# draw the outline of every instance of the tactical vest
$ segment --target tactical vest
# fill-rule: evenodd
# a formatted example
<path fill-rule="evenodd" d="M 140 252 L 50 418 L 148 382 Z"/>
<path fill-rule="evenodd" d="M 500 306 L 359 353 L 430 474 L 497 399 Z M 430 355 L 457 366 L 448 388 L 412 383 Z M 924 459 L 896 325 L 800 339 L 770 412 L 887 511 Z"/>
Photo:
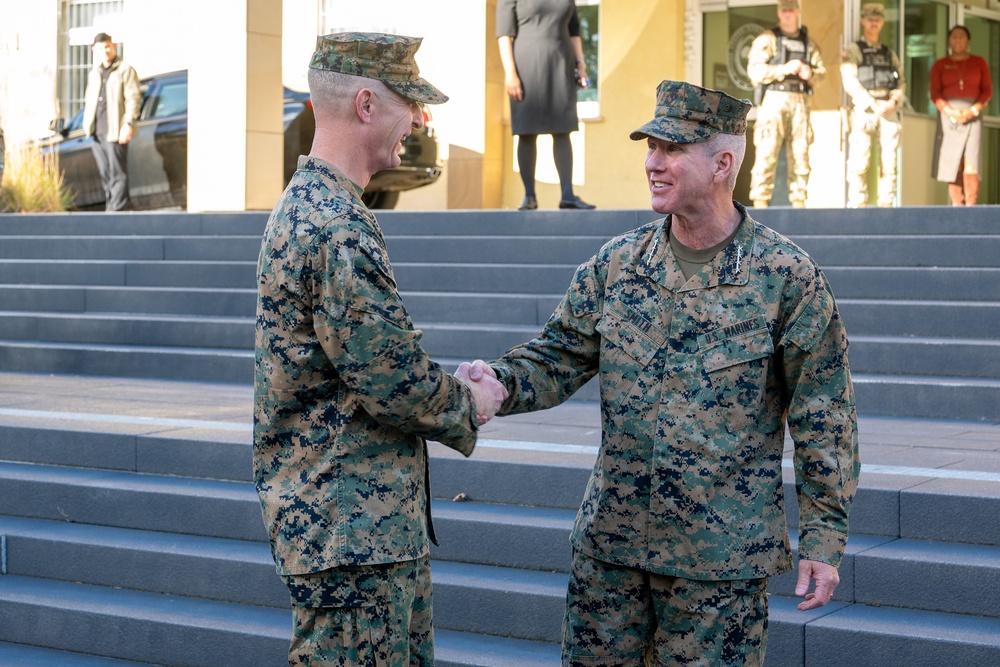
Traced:
<path fill-rule="evenodd" d="M 784 64 L 796 59 L 808 64 L 808 39 L 805 27 L 801 27 L 797 37 L 786 37 L 779 28 L 775 27 L 771 29 L 776 39 L 777 47 L 774 55 L 768 62 L 773 65 Z M 787 76 L 781 81 L 773 81 L 765 86 L 765 90 L 775 90 L 791 92 L 811 93 L 811 84 L 797 76 Z"/>
<path fill-rule="evenodd" d="M 891 91 L 897 89 L 899 74 L 893 66 L 890 48 L 882 44 L 871 46 L 864 40 L 859 40 L 857 44 L 862 56 L 862 61 L 858 66 L 858 75 L 860 83 L 875 99 L 884 100 L 889 98 Z"/>

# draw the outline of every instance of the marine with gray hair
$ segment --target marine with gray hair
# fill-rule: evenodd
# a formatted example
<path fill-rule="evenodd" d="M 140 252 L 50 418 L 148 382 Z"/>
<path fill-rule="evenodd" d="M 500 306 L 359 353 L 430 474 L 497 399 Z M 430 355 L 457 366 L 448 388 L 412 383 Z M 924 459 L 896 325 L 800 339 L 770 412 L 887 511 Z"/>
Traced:
<path fill-rule="evenodd" d="M 573 557 L 563 630 L 563 667 L 642 667 L 646 665 L 762 665 L 767 644 L 767 579 L 793 569 L 782 487 L 785 427 L 791 432 L 799 514 L 797 593 L 802 611 L 827 605 L 839 582 L 838 568 L 848 539 L 848 516 L 860 469 L 854 392 L 847 360 L 848 341 L 830 285 L 815 262 L 791 241 L 752 219 L 745 207 L 732 199 L 734 178 L 745 153 L 748 101 L 680 81 L 664 81 L 658 86 L 654 118 L 629 135 L 647 146 L 645 169 L 653 209 L 666 216 L 613 239 L 578 269 L 566 293 L 539 336 L 489 363 L 472 362 L 472 379 L 498 377 L 510 393 L 499 414 L 514 414 L 549 408 L 563 402 L 595 375 L 599 377 L 603 439 L 571 536 Z"/>

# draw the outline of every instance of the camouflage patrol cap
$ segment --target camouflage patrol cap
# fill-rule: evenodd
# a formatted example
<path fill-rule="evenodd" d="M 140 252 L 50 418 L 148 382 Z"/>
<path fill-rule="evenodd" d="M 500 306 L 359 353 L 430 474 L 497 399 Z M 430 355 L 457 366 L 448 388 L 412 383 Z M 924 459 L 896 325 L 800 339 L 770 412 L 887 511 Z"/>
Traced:
<path fill-rule="evenodd" d="M 867 3 L 862 6 L 861 11 L 861 19 L 872 18 L 885 18 L 885 12 L 884 5 L 880 3 Z"/>
<path fill-rule="evenodd" d="M 799 0 L 778 0 L 778 10 L 789 10 L 800 9 L 800 5 Z"/>
<path fill-rule="evenodd" d="M 418 76 L 419 69 L 415 61 L 415 54 L 423 39 L 382 33 L 343 32 L 317 37 L 316 49 L 309 64 L 309 68 L 344 73 L 379 80 L 401 95 L 409 99 L 430 104 L 445 103 L 449 98 L 424 79 Z"/>
<path fill-rule="evenodd" d="M 657 99 L 654 119 L 631 133 L 629 138 L 636 140 L 652 137 L 679 144 L 697 143 L 708 139 L 715 134 L 743 135 L 746 131 L 746 117 L 751 105 L 748 100 L 739 100 L 723 92 L 703 88 L 686 82 L 665 80 L 657 87 Z"/>

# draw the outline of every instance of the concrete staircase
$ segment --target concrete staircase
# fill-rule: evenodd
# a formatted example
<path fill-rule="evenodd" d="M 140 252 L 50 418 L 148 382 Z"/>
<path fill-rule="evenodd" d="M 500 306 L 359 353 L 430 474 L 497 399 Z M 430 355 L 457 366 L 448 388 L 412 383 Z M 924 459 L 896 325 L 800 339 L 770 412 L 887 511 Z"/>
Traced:
<path fill-rule="evenodd" d="M 0 369 L 225 382 L 249 382 L 252 376 L 255 263 L 266 215 L 254 214 L 0 216 Z M 777 208 L 755 212 L 761 221 L 788 235 L 818 260 L 834 286 L 852 343 L 850 358 L 861 410 L 867 414 L 983 420 L 996 418 L 1000 395 L 1000 212 L 996 206 L 965 209 L 931 208 L 797 211 Z M 655 218 L 653 212 L 609 211 L 589 213 L 492 211 L 420 212 L 380 212 L 396 276 L 412 318 L 424 332 L 425 349 L 448 366 L 470 358 L 493 358 L 536 334 L 564 293 L 575 268 L 612 236 Z M 577 398 L 596 401 L 596 387 L 589 386 Z"/>
<path fill-rule="evenodd" d="M 263 214 L 0 216 L 0 514 L 0 667 L 150 665 L 232 667 L 282 665 L 290 629 L 286 592 L 274 573 L 250 479 L 249 382 L 251 377 L 255 261 Z M 759 219 L 794 238 L 823 265 L 839 299 L 849 333 L 860 411 L 871 416 L 862 431 L 863 456 L 877 428 L 927 440 L 997 421 L 1000 269 L 996 208 L 845 211 L 761 210 Z M 1000 665 L 1000 472 L 964 475 L 866 466 L 852 518 L 852 534 L 835 602 L 816 612 L 798 613 L 790 574 L 772 580 L 768 667 Z M 435 523 L 442 545 L 433 551 L 438 662 L 443 667 L 555 667 L 569 558 L 568 534 L 595 454 L 593 446 L 567 447 L 546 440 L 515 447 L 507 440 L 487 440 L 471 461 L 433 445 L 432 477 Z M 475 357 L 491 358 L 535 334 L 560 298 L 575 268 L 611 236 L 657 217 L 652 212 L 614 211 L 585 214 L 493 212 L 380 213 L 398 283 L 429 352 L 446 363 Z M 986 431 L 981 448 L 996 467 L 996 429 Z M 67 396 L 73 388 L 92 397 L 85 410 Z M 960 468 L 953 453 L 934 467 Z M 794 500 L 794 480 L 787 469 L 786 496 Z M 927 421 L 911 417 L 975 420 L 971 422 Z"/>

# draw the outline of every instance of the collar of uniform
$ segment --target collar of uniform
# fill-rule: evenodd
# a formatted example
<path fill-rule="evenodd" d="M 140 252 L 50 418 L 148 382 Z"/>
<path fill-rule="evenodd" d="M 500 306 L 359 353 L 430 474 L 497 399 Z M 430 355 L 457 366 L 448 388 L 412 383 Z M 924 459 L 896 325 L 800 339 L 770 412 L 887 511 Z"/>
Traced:
<path fill-rule="evenodd" d="M 687 281 L 675 259 L 668 240 L 670 216 L 665 217 L 655 229 L 654 235 L 637 267 L 637 273 L 646 277 L 674 292 L 678 292 L 715 287 L 723 284 L 744 285 L 749 282 L 751 252 L 753 245 L 753 221 L 742 204 L 734 201 L 734 205 L 740 213 L 740 227 L 735 239 L 697 274 Z"/>
<path fill-rule="evenodd" d="M 364 190 L 352 181 L 338 168 L 332 164 L 316 157 L 310 156 L 300 156 L 297 163 L 297 170 L 316 172 L 334 181 L 345 190 L 354 193 L 359 203 Z"/>
<path fill-rule="evenodd" d="M 679 291 L 683 286 L 685 282 L 684 276 L 674 258 L 669 241 L 669 231 L 671 216 L 659 220 L 653 227 L 651 236 L 643 253 L 636 267 L 637 274 L 643 276 L 660 285 L 674 292 Z"/>

